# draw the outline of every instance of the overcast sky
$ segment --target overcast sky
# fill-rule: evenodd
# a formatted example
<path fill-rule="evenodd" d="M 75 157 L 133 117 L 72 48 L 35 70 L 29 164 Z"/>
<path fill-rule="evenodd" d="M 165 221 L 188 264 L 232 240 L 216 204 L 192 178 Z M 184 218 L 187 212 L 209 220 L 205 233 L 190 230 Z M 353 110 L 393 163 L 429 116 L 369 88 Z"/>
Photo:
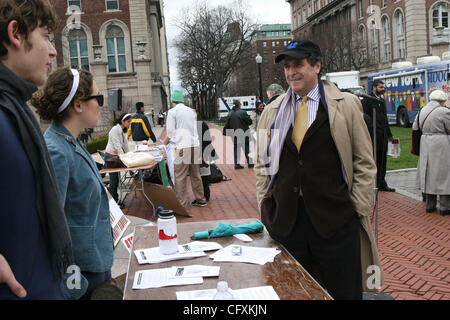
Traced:
<path fill-rule="evenodd" d="M 181 17 L 184 8 L 187 8 L 195 6 L 196 0 L 164 0 L 164 12 L 166 23 L 166 29 L 168 45 L 169 62 L 171 85 L 171 90 L 178 89 L 180 88 L 180 82 L 178 78 L 176 67 L 176 52 L 173 47 L 173 41 L 176 37 L 179 31 L 174 24 L 179 16 Z M 242 0 L 243 2 L 248 8 L 247 12 L 250 14 L 250 18 L 257 23 L 262 24 L 280 24 L 291 23 L 290 18 L 290 5 L 284 0 Z M 228 6 L 234 2 L 231 0 L 208 0 L 207 3 L 209 7 L 214 7 L 220 4 Z"/>

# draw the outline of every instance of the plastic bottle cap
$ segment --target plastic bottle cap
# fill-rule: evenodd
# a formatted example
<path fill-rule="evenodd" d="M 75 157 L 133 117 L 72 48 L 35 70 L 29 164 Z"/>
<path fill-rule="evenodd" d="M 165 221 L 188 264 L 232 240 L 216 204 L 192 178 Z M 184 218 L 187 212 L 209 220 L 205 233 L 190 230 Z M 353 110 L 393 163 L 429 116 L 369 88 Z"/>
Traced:
<path fill-rule="evenodd" d="M 174 217 L 173 216 L 173 211 L 171 210 L 167 210 L 164 209 L 160 210 L 158 214 L 160 218 L 166 219 Z"/>
<path fill-rule="evenodd" d="M 218 281 L 217 290 L 220 292 L 224 292 L 228 290 L 228 285 L 226 281 L 220 281 L 219 283 Z"/>

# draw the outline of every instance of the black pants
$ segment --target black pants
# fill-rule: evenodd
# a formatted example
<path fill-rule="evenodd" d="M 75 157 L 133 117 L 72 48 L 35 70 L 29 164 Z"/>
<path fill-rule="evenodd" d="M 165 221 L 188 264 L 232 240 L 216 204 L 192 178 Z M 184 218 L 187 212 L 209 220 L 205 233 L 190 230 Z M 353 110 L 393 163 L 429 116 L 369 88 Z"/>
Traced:
<path fill-rule="evenodd" d="M 206 175 L 208 176 L 201 176 L 203 187 L 204 194 L 206 201 L 209 201 L 210 197 L 210 193 L 209 182 L 210 175 Z"/>
<path fill-rule="evenodd" d="M 376 153 L 377 159 L 376 163 L 377 167 L 377 187 L 379 188 L 383 188 L 387 187 L 387 184 L 385 178 L 386 174 L 387 152 L 388 140 L 384 137 L 383 136 L 379 137 L 377 135 L 377 144 Z"/>
<path fill-rule="evenodd" d="M 280 237 L 271 235 L 274 239 L 282 244 L 291 254 L 328 292 L 334 299 L 339 300 L 347 299 L 356 300 L 362 300 L 362 282 L 360 248 L 360 224 L 359 219 L 356 213 L 350 220 L 329 239 L 323 238 L 313 227 L 306 211 L 302 197 L 300 197 L 298 214 L 294 228 L 290 234 L 286 237 Z"/>

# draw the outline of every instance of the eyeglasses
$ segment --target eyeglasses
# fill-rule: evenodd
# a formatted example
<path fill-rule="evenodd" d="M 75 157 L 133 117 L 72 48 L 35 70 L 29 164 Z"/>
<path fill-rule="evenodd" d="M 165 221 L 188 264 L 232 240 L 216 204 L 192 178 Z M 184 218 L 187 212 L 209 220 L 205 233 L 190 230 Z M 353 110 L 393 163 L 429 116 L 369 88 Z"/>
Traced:
<path fill-rule="evenodd" d="M 95 95 L 87 97 L 87 98 L 83 100 L 86 101 L 93 99 L 96 99 L 99 105 L 99 106 L 103 106 L 104 102 L 104 96 L 100 94 L 99 95 Z"/>

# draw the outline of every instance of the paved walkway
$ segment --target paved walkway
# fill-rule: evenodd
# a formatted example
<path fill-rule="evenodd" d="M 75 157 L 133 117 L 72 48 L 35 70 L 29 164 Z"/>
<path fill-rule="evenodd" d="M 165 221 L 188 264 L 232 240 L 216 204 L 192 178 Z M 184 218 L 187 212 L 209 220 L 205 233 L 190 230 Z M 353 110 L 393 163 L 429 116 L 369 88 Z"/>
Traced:
<path fill-rule="evenodd" d="M 421 196 L 420 191 L 415 189 L 415 169 L 399 171 L 388 172 L 387 179 L 389 185 L 397 189 L 396 193 L 380 192 L 378 199 L 378 245 L 385 277 L 385 283 L 380 290 L 398 300 L 413 299 L 442 300 L 450 299 L 450 216 L 441 216 L 437 213 L 425 213 L 425 204 L 421 202 Z M 179 223 L 210 220 L 219 220 L 239 218 L 259 218 L 255 194 L 255 176 L 253 170 L 247 168 L 239 170 L 234 170 L 234 166 L 226 163 L 232 158 L 232 148 L 230 153 L 229 137 L 225 139 L 221 135 L 215 135 L 214 146 L 225 164 L 219 164 L 221 171 L 232 180 L 211 185 L 211 198 L 206 208 L 193 207 L 188 210 L 193 218 L 177 217 Z M 145 203 L 142 196 L 138 193 L 137 197 L 129 197 L 123 210 L 125 214 L 150 219 L 152 214 L 150 206 Z M 192 198 L 192 191 L 188 187 L 188 191 Z"/>

